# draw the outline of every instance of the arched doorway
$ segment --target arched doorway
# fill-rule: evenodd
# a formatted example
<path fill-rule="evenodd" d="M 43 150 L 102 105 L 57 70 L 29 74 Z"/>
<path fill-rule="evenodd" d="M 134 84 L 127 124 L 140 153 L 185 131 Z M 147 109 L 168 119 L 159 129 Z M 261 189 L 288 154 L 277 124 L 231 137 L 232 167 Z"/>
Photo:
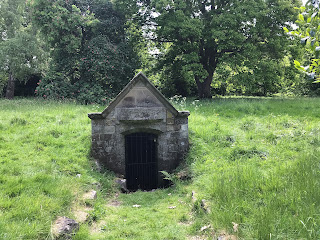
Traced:
<path fill-rule="evenodd" d="M 126 168 L 126 174 L 127 188 L 130 190 L 135 190 L 140 189 L 145 190 L 149 190 L 157 188 L 157 180 L 158 176 L 157 169 L 157 160 L 156 147 L 157 137 L 155 134 L 149 133 L 140 132 L 138 133 L 133 133 L 125 136 Z"/>

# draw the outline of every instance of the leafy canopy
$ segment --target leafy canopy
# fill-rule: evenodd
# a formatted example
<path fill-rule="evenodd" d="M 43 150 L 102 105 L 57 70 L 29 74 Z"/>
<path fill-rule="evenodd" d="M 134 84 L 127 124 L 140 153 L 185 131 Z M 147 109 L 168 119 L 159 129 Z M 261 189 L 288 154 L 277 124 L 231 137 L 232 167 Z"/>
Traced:
<path fill-rule="evenodd" d="M 124 17 L 119 12 L 115 11 L 111 3 L 107 0 L 89 1 L 84 0 L 76 1 L 52 0 L 54 1 L 40 0 L 33 0 L 30 5 L 33 9 L 33 21 L 39 28 L 52 48 L 51 54 L 52 58 L 50 71 L 40 83 L 37 90 L 39 95 L 46 97 L 61 98 L 74 98 L 84 103 L 95 102 L 104 102 L 122 89 L 132 76 L 137 64 L 135 56 L 126 38 L 124 27 Z"/>
<path fill-rule="evenodd" d="M 174 69 L 179 69 L 180 75 L 191 75 L 197 85 L 199 97 L 211 97 L 210 89 L 214 73 L 219 66 L 228 63 L 236 66 L 243 65 L 253 70 L 258 68 L 261 72 L 265 64 L 260 63 L 282 59 L 287 50 L 285 42 L 289 39 L 283 32 L 283 27 L 288 26 L 295 20 L 296 10 L 292 7 L 297 6 L 301 3 L 295 0 L 233 0 L 229 1 L 215 0 L 160 0 L 144 0 L 138 2 L 135 10 L 131 18 L 143 23 L 146 34 L 152 41 L 156 41 L 161 52 L 159 56 L 160 69 L 172 67 L 176 64 L 180 66 Z M 132 0 L 119 0 L 123 6 L 128 6 L 127 12 L 134 4 Z"/>
<path fill-rule="evenodd" d="M 284 28 L 285 32 L 286 32 L 293 36 L 300 38 L 300 43 L 304 45 L 307 53 L 307 57 L 306 66 L 302 66 L 298 60 L 295 60 L 295 64 L 296 68 L 305 72 L 309 75 L 311 79 L 315 79 L 315 82 L 320 82 L 320 23 L 320 19 L 319 0 L 308 0 L 305 6 L 298 8 L 300 12 L 296 21 L 298 28 L 290 32 L 288 28 Z"/>
<path fill-rule="evenodd" d="M 0 82 L 0 92 L 7 83 L 8 79 L 23 81 L 27 80 L 31 74 L 38 73 L 43 66 L 42 64 L 45 54 L 41 47 L 42 43 L 39 39 L 35 29 L 32 25 L 30 19 L 30 9 L 27 8 L 25 0 L 2 0 L 0 4 L 0 73 L 1 77 Z"/>

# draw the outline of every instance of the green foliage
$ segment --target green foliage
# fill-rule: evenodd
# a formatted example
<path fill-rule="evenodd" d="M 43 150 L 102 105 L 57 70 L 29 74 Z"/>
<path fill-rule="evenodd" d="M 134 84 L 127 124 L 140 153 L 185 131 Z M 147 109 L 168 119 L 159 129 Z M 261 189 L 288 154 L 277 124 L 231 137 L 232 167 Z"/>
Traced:
<path fill-rule="evenodd" d="M 314 79 L 316 84 L 320 82 L 320 66 L 319 68 L 320 61 L 319 57 L 320 45 L 320 30 L 319 25 L 320 21 L 319 10 L 319 5 L 318 1 L 308 0 L 306 5 L 299 8 L 300 12 L 297 18 L 296 23 L 298 27 L 296 30 L 290 31 L 286 28 L 284 28 L 284 31 L 300 39 L 300 43 L 304 46 L 306 51 L 306 55 L 304 61 L 305 66 L 302 66 L 300 62 L 297 60 L 294 61 L 295 67 L 299 70 L 308 74 L 310 79 Z"/>
<path fill-rule="evenodd" d="M 173 65 L 169 66 L 162 66 L 162 71 L 159 70 L 159 66 L 155 69 L 160 71 L 161 74 L 159 74 L 158 79 L 159 77 L 158 87 L 161 91 L 161 92 L 167 96 L 173 96 L 177 95 L 188 96 L 196 96 L 197 94 L 197 88 L 193 78 L 189 73 L 184 71 L 183 68 L 183 64 L 185 64 L 181 61 L 177 60 Z"/>
<path fill-rule="evenodd" d="M 8 77 L 6 73 L 2 72 L 0 72 L 0 92 L 2 92 L 7 83 L 8 79 Z"/>
<path fill-rule="evenodd" d="M 44 65 L 44 60 L 46 55 L 43 49 L 43 42 L 40 41 L 35 30 L 30 21 L 30 14 L 29 10 L 26 6 L 26 1 L 22 0 L 5 0 L 0 2 L 0 35 L 1 33 L 0 42 L 0 92 L 2 92 L 3 88 L 6 84 L 10 74 L 14 79 L 22 82 L 27 80 L 32 74 L 39 74 Z"/>
<path fill-rule="evenodd" d="M 160 171 L 163 176 L 163 179 L 167 180 L 169 183 L 170 184 L 175 185 L 177 184 L 179 180 L 177 176 L 173 173 L 171 173 L 171 174 L 166 171 Z"/>
<path fill-rule="evenodd" d="M 151 32 L 147 37 L 158 43 L 159 53 L 157 70 L 164 70 L 161 77 L 170 79 L 168 85 L 172 86 L 177 78 L 176 90 L 180 94 L 187 95 L 188 91 L 179 85 L 189 85 L 192 89 L 193 85 L 189 84 L 191 78 L 196 84 L 199 98 L 211 98 L 210 90 L 214 74 L 218 68 L 222 69 L 227 64 L 235 70 L 238 66 L 237 72 L 245 67 L 257 78 L 251 78 L 247 81 L 252 81 L 262 89 L 261 94 L 265 95 L 276 92 L 273 86 L 278 80 L 276 67 L 288 53 L 288 38 L 283 32 L 283 26 L 289 27 L 295 19 L 296 11 L 293 7 L 298 5 L 299 1 L 281 1 L 277 0 L 267 1 L 253 1 L 249 0 L 241 1 L 187 1 L 183 0 L 173 1 L 140 1 L 134 9 L 132 0 L 120 0 L 122 8 L 125 3 L 132 8 L 132 15 L 136 17 L 138 11 L 142 15 L 137 20 L 145 19 L 145 30 Z M 266 76 L 264 71 L 267 66 L 268 70 Z M 168 72 L 173 73 L 168 76 Z M 123 7 L 130 12 L 128 8 Z"/>
<path fill-rule="evenodd" d="M 67 81 L 64 75 L 60 73 L 56 72 L 50 72 L 43 79 L 39 81 L 38 86 L 36 90 L 36 94 L 46 99 L 55 99 L 59 100 L 74 99 L 80 103 L 85 104 L 100 103 L 105 105 L 111 100 L 112 92 L 104 90 L 101 85 L 97 84 L 93 82 L 85 81 L 79 81 L 72 84 L 71 81 Z"/>
<path fill-rule="evenodd" d="M 133 75 L 134 71 L 137 66 L 137 59 L 126 38 L 124 30 L 124 20 L 122 15 L 113 9 L 112 4 L 108 1 L 97 1 L 93 2 L 88 5 L 86 1 L 65 1 L 59 0 L 53 1 L 37 0 L 30 3 L 33 10 L 33 21 L 37 25 L 52 47 L 50 71 L 44 78 L 41 84 L 37 90 L 38 96 L 48 96 L 54 98 L 60 97 L 67 98 L 73 98 L 80 102 L 85 103 L 97 102 L 98 103 L 105 103 L 105 99 L 110 98 L 120 91 Z M 77 93 L 85 91 L 90 88 L 90 92 L 86 95 Z M 46 89 L 56 88 L 51 92 Z"/>
<path fill-rule="evenodd" d="M 117 44 L 113 44 L 105 38 L 101 36 L 97 36 L 87 43 L 87 47 L 84 51 L 83 55 L 87 57 L 82 58 L 80 63 L 80 67 L 83 71 L 83 77 L 87 79 L 92 79 L 91 82 L 96 82 L 100 81 L 100 85 L 105 84 L 111 93 L 116 93 L 120 92 L 125 84 L 126 84 L 130 75 L 131 77 L 134 69 L 132 64 L 134 64 L 135 60 L 130 58 L 134 57 L 127 44 L 121 42 Z"/>
<path fill-rule="evenodd" d="M 42 54 L 39 49 L 39 45 L 37 37 L 33 34 L 36 34 L 30 29 L 24 29 L 17 33 L 14 38 L 7 39 L 0 43 L 0 47 L 1 55 L 0 59 L 2 68 L 0 69 L 4 72 L 13 72 L 15 77 L 21 81 L 25 81 L 32 73 L 38 73 L 39 69 L 40 63 L 38 62 L 42 60 L 40 54 Z"/>

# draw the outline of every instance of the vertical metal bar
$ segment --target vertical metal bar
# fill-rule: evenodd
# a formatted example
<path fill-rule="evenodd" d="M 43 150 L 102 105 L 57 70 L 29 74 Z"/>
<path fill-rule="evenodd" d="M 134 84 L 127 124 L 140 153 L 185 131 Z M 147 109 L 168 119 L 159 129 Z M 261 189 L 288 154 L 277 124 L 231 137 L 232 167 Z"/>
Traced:
<path fill-rule="evenodd" d="M 138 134 L 134 134 L 135 138 L 134 137 L 135 143 L 135 159 L 134 163 L 135 163 L 134 167 L 135 173 L 135 184 L 136 188 L 139 188 L 139 165 L 136 163 L 139 163 L 139 149 L 138 151 L 139 143 L 139 138 Z"/>
<path fill-rule="evenodd" d="M 141 162 L 142 164 L 142 152 L 141 133 L 137 133 L 138 150 L 137 148 L 138 156 L 139 156 L 138 158 L 137 171 L 138 181 L 138 185 L 139 189 L 143 189 L 142 183 L 143 183 L 142 179 L 143 177 L 141 169 L 142 167 Z"/>

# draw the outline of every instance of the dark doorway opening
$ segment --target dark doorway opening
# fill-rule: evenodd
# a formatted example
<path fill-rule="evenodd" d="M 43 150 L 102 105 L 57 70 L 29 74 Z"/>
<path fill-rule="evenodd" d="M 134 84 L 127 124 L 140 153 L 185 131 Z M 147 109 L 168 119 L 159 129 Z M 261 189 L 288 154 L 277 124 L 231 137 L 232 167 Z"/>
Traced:
<path fill-rule="evenodd" d="M 126 135 L 125 139 L 126 161 L 126 178 L 127 188 L 130 190 L 135 190 L 140 189 L 145 190 L 149 190 L 157 188 L 157 170 L 156 145 L 157 137 L 155 134 L 147 133 L 134 133 L 132 134 Z"/>

